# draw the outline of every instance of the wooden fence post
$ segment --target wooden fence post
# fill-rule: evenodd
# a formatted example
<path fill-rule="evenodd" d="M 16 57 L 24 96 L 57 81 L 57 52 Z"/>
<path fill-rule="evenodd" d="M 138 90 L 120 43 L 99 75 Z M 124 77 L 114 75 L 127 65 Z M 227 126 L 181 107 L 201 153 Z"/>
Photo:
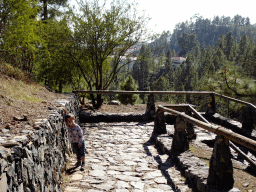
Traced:
<path fill-rule="evenodd" d="M 146 109 L 145 116 L 150 119 L 155 118 L 156 114 L 156 109 L 154 101 L 154 94 L 151 94 L 148 96 L 148 100 Z"/>
<path fill-rule="evenodd" d="M 242 131 L 245 136 L 250 137 L 253 129 L 254 119 L 254 110 L 249 106 L 248 106 L 244 108 L 242 112 Z"/>
<path fill-rule="evenodd" d="M 206 114 L 210 115 L 214 115 L 216 112 L 215 98 L 213 93 L 212 92 L 209 96 L 209 102 L 208 107 L 206 113 Z"/>
<path fill-rule="evenodd" d="M 196 135 L 194 131 L 194 125 L 192 123 L 186 122 L 187 133 L 188 137 L 189 140 L 196 139 Z M 188 107 L 185 112 L 185 114 L 186 114 L 190 116 L 192 116 L 192 113 L 190 109 L 189 111 Z"/>
<path fill-rule="evenodd" d="M 176 152 L 180 153 L 185 151 L 189 149 L 189 144 L 187 130 L 187 124 L 185 120 L 182 117 L 178 116 L 176 118 L 176 122 L 174 126 L 175 130 L 174 137 L 173 139 L 171 153 L 176 153 Z"/>
<path fill-rule="evenodd" d="M 228 191 L 233 188 L 234 181 L 233 174 L 233 167 L 231 159 L 231 152 L 229 146 L 229 140 L 227 139 L 223 136 L 217 135 L 215 141 L 212 157 L 211 156 L 210 162 L 209 173 L 207 181 L 207 185 L 211 188 L 216 189 L 222 191 Z"/>
<path fill-rule="evenodd" d="M 165 134 L 167 133 L 166 128 L 166 120 L 164 115 L 164 111 L 160 109 L 158 109 L 156 113 L 156 116 L 154 122 L 154 127 L 153 134 Z"/>

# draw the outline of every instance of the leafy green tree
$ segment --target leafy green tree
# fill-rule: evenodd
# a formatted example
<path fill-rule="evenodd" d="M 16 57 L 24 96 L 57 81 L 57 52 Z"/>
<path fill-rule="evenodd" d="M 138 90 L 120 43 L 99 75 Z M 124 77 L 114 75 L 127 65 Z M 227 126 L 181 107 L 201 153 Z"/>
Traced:
<path fill-rule="evenodd" d="M 245 52 L 248 45 L 248 38 L 246 34 L 243 34 L 243 35 L 238 46 L 239 46 L 238 55 L 238 59 L 240 62 Z"/>
<path fill-rule="evenodd" d="M 34 70 L 39 80 L 43 81 L 59 92 L 61 92 L 64 85 L 72 84 L 73 88 L 81 87 L 80 82 L 82 83 L 81 76 L 81 72 L 74 67 L 72 60 L 67 53 L 67 49 L 65 45 L 70 44 L 68 37 L 72 35 L 72 33 L 68 25 L 68 21 L 64 18 L 58 21 L 54 19 L 49 19 L 47 24 L 43 24 L 44 28 L 44 34 L 47 34 L 44 36 L 45 44 L 37 51 L 37 55 L 36 59 L 38 63 Z"/>
<path fill-rule="evenodd" d="M 213 61 L 215 70 L 218 70 L 223 64 L 226 59 L 226 57 L 222 49 L 218 46 L 217 46 L 216 50 L 213 56 Z"/>
<path fill-rule="evenodd" d="M 40 35 L 37 33 L 39 21 L 35 19 L 37 15 L 38 11 L 37 2 L 34 0 L 25 0 L 27 1 L 19 0 L 1 0 L 0 3 L 1 9 L 0 13 L 1 25 L 0 29 L 1 47 L 0 47 L 2 54 L 1 58 L 12 65 L 21 69 L 26 72 L 31 73 L 33 67 L 35 54 L 35 50 L 37 49 L 37 45 L 41 43 Z"/>
<path fill-rule="evenodd" d="M 154 68 L 154 72 L 161 72 L 159 71 L 167 66 L 165 66 L 166 58 L 164 53 L 162 50 L 162 52 L 158 58 L 158 59 Z"/>
<path fill-rule="evenodd" d="M 132 76 L 129 75 L 124 82 L 121 83 L 120 88 L 121 90 L 126 91 L 137 91 L 138 86 L 135 81 L 132 77 Z M 139 98 L 140 97 L 136 94 L 119 94 L 117 97 L 118 100 L 123 104 L 129 104 L 134 105 Z"/>
<path fill-rule="evenodd" d="M 255 45 L 254 47 L 254 42 L 251 40 L 250 40 L 247 45 L 245 49 L 244 53 L 241 57 L 240 65 L 242 66 L 242 71 L 245 76 L 251 76 L 252 68 L 251 63 L 252 59 L 250 58 L 253 58 L 253 52 Z"/>
<path fill-rule="evenodd" d="M 74 36 L 72 38 L 74 44 L 68 48 L 68 53 L 72 59 L 74 64 L 81 72 L 90 90 L 96 89 L 97 90 L 106 90 L 113 81 L 116 75 L 125 65 L 120 65 L 120 63 L 127 50 L 138 43 L 143 41 L 143 39 L 148 37 L 145 30 L 145 25 L 148 20 L 146 17 L 138 15 L 137 16 L 136 7 L 125 1 L 114 1 L 110 4 L 110 8 L 107 7 L 106 2 L 102 4 L 98 1 L 91 2 L 87 1 L 79 2 L 80 8 L 80 14 L 78 13 L 73 15 Z M 92 93 L 91 97 L 94 107 L 97 108 L 101 106 L 102 102 L 101 94 L 97 94 L 97 104 L 95 101 L 95 97 Z"/>

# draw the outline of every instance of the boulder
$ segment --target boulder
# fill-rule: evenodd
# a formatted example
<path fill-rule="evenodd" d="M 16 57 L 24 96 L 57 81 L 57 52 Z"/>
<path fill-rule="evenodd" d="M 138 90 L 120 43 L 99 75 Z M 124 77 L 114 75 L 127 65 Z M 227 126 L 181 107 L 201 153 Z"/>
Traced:
<path fill-rule="evenodd" d="M 121 105 L 121 103 L 119 101 L 113 100 L 109 102 L 108 105 Z"/>

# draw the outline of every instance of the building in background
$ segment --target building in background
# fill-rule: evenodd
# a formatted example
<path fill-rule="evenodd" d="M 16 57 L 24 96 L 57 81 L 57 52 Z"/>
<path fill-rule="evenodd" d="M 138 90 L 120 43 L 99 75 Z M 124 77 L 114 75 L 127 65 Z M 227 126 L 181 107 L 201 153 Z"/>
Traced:
<path fill-rule="evenodd" d="M 174 69 L 178 67 L 183 61 L 186 61 L 186 58 L 177 56 L 173 56 L 172 58 L 171 56 L 172 62 L 173 60 Z"/>

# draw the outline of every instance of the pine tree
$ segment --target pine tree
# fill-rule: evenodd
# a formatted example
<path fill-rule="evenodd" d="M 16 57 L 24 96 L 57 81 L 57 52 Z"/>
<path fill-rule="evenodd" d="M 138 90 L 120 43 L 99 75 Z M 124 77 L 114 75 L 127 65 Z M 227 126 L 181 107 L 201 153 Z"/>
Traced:
<path fill-rule="evenodd" d="M 121 82 L 120 89 L 124 91 L 137 91 L 138 86 L 135 81 L 132 77 L 132 76 L 129 75 L 125 80 L 124 82 Z M 119 94 L 117 97 L 118 100 L 123 104 L 130 104 L 134 105 L 138 99 L 140 97 L 136 94 Z"/>
<path fill-rule="evenodd" d="M 225 45 L 224 52 L 228 60 L 232 60 L 232 49 L 234 44 L 234 40 L 231 30 L 225 37 Z"/>
<path fill-rule="evenodd" d="M 243 35 L 240 41 L 239 46 L 239 54 L 238 55 L 240 61 L 245 52 L 246 48 L 248 44 L 248 39 L 246 34 L 243 34 Z"/>
<path fill-rule="evenodd" d="M 134 79 L 138 81 L 139 86 L 139 90 L 146 90 L 149 84 L 148 80 L 149 78 L 151 56 L 150 47 L 145 46 L 147 45 L 142 45 L 141 49 L 140 50 L 139 54 L 135 63 L 133 67 L 133 75 Z"/>

